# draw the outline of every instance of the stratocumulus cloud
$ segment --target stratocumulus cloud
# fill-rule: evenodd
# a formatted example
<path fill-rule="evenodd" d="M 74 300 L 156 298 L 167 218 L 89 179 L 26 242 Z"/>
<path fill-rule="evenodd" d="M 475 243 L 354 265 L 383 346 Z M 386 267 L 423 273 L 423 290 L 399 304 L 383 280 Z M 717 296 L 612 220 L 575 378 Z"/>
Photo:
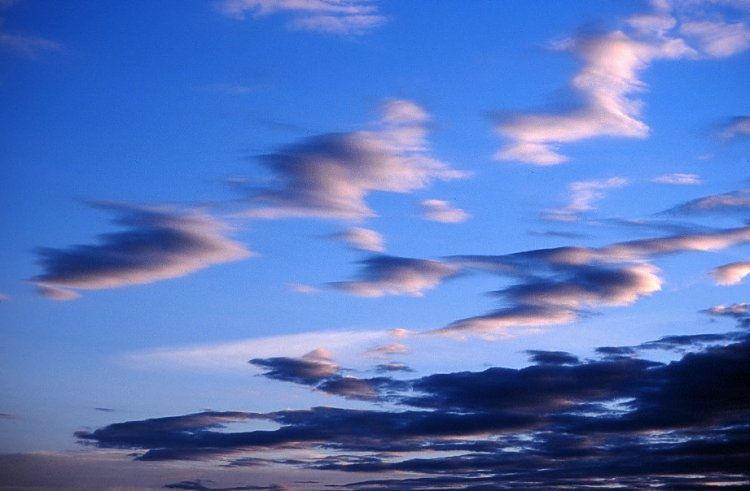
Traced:
<path fill-rule="evenodd" d="M 520 114 L 500 118 L 496 125 L 496 131 L 508 141 L 495 155 L 495 159 L 517 161 L 537 165 L 554 165 L 567 161 L 568 157 L 558 151 L 559 145 L 596 137 L 609 136 L 632 138 L 643 138 L 649 135 L 649 127 L 641 119 L 642 103 L 633 95 L 644 90 L 645 85 L 641 79 L 641 73 L 655 61 L 684 58 L 724 58 L 746 50 L 750 42 L 750 32 L 744 24 L 700 19 L 688 19 L 679 26 L 668 2 L 653 2 L 654 12 L 630 17 L 624 29 L 596 35 L 579 35 L 554 44 L 553 48 L 573 52 L 582 62 L 582 67 L 569 83 L 583 101 L 577 108 L 556 113 Z"/>
<path fill-rule="evenodd" d="M 750 395 L 745 381 L 750 374 L 750 342 L 745 331 L 736 335 L 699 335 L 655 341 L 650 349 L 694 345 L 696 349 L 667 364 L 641 358 L 624 348 L 618 354 L 584 361 L 567 352 L 531 351 L 532 364 L 520 369 L 494 367 L 476 372 L 437 373 L 404 381 L 380 376 L 377 384 L 351 377 L 343 384 L 355 392 L 339 391 L 338 395 L 364 397 L 361 384 L 390 401 L 391 409 L 370 410 L 323 407 L 265 413 L 243 412 L 208 412 L 120 423 L 75 433 L 82 442 L 105 448 L 137 450 L 139 460 L 223 459 L 233 466 L 285 464 L 309 469 L 380 473 L 391 478 L 394 471 L 418 472 L 423 476 L 397 478 L 382 489 L 438 489 L 460 483 L 467 485 L 482 475 L 483 485 L 532 488 L 557 482 L 576 487 L 600 478 L 622 485 L 638 487 L 647 483 L 671 486 L 711 482 L 715 473 L 731 474 L 740 479 L 748 479 L 745 451 L 749 439 Z M 231 431 L 231 424 L 265 420 L 278 424 L 278 429 Z M 301 458 L 255 457 L 274 449 L 313 450 Z M 351 485 L 356 489 L 370 489 L 368 482 Z M 324 449 L 330 452 L 322 457 L 313 451 Z M 700 347 L 705 341 L 718 344 Z"/>
<path fill-rule="evenodd" d="M 97 245 L 77 245 L 64 249 L 42 248 L 37 251 L 43 272 L 32 279 L 41 294 L 56 300 L 75 299 L 77 290 L 92 290 L 113 288 L 146 283 L 183 276 L 211 265 L 238 260 L 248 257 L 251 253 L 245 246 L 226 237 L 227 227 L 209 216 L 197 211 L 183 211 L 166 208 L 136 206 L 112 203 L 99 203 L 94 206 L 116 215 L 114 222 L 126 229 L 122 232 L 102 234 Z"/>
<path fill-rule="evenodd" d="M 382 24 L 386 21 L 385 17 L 379 14 L 376 2 L 369 0 L 223 0 L 217 3 L 218 11 L 228 17 L 242 21 L 248 13 L 254 18 L 279 13 L 286 13 L 292 17 L 286 25 L 292 29 L 343 35 L 363 34 L 369 30 Z"/>
<path fill-rule="evenodd" d="M 279 178 L 280 183 L 277 188 L 255 191 L 249 199 L 252 206 L 241 213 L 248 218 L 312 217 L 335 219 L 360 220 L 375 216 L 375 212 L 367 206 L 365 199 L 372 192 L 408 193 L 423 188 L 436 179 L 444 180 L 465 177 L 466 173 L 454 169 L 429 155 L 423 118 L 416 110 L 417 105 L 409 101 L 398 101 L 399 106 L 408 105 L 410 109 L 399 108 L 398 112 L 391 107 L 398 102 L 390 100 L 382 107 L 383 115 L 378 130 L 325 134 L 311 137 L 299 143 L 283 147 L 275 153 L 260 156 L 260 162 Z"/>

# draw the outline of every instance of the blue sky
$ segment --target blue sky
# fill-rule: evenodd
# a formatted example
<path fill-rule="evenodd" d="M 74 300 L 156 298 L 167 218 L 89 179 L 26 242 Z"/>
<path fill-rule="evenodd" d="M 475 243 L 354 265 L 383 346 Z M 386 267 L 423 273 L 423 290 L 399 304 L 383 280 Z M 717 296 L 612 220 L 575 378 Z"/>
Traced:
<path fill-rule="evenodd" d="M 128 447 L 74 434 L 119 422 L 214 411 L 268 412 L 319 406 L 386 411 L 406 408 L 393 386 L 368 379 L 378 364 L 399 362 L 413 370 L 394 374 L 395 381 L 490 367 L 528 367 L 528 350 L 565 351 L 589 360 L 601 346 L 635 346 L 664 336 L 724 333 L 747 312 L 750 115 L 750 8 L 745 1 L 410 2 L 355 0 L 254 0 L 126 2 L 0 0 L 0 81 L 4 234 L 0 240 L 0 322 L 3 327 L 0 348 L 0 451 L 33 459 L 48 451 L 61 460 L 83 451 L 92 461 Z M 337 368 L 316 382 L 268 371 L 269 364 L 246 362 L 281 358 Z M 331 378 L 369 380 L 366 395 L 325 390 Z M 679 361 L 684 352 L 667 350 L 637 355 L 662 362 Z M 549 254 L 556 247 L 578 247 L 575 259 Z M 28 483 L 23 464 L 14 463 L 16 483 Z M 124 453 L 113 465 L 133 466 Z M 231 477 L 252 485 L 251 477 Z"/>

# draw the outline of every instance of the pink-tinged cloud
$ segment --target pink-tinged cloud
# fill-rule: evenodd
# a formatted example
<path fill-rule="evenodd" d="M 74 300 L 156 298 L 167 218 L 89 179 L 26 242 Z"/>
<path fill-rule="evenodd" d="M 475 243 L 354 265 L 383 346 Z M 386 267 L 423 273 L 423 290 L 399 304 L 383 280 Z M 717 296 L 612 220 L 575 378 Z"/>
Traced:
<path fill-rule="evenodd" d="M 65 249 L 45 248 L 38 249 L 39 262 L 44 272 L 32 279 L 41 294 L 56 300 L 70 300 L 78 296 L 77 290 L 97 290 L 149 283 L 166 279 L 180 277 L 215 264 L 240 260 L 252 254 L 245 246 L 226 237 L 227 226 L 198 211 L 182 211 L 166 208 L 147 207 L 108 203 L 98 203 L 97 207 L 113 213 L 116 217 L 113 222 L 123 227 L 124 231 L 101 235 L 98 245 L 76 245 Z"/>
<path fill-rule="evenodd" d="M 720 266 L 712 270 L 711 273 L 718 285 L 726 286 L 739 284 L 746 277 L 750 275 L 750 261 L 743 261 L 741 262 L 735 262 Z"/>
<path fill-rule="evenodd" d="M 594 203 L 606 197 L 605 191 L 610 189 L 621 188 L 631 184 L 628 179 L 621 177 L 611 177 L 613 178 L 584 181 L 579 181 L 571 183 L 568 187 L 569 193 L 569 202 L 566 206 L 559 208 L 546 210 L 542 215 L 544 219 L 559 221 L 574 221 L 578 219 L 581 214 L 595 209 Z"/>
<path fill-rule="evenodd" d="M 435 199 L 429 199 L 419 202 L 422 209 L 421 217 L 427 220 L 445 223 L 458 223 L 463 222 L 470 218 L 470 215 L 462 209 L 454 207 L 447 201 Z"/>
<path fill-rule="evenodd" d="M 383 237 L 377 232 L 373 230 L 361 227 L 351 227 L 343 231 L 329 236 L 333 239 L 343 242 L 356 249 L 373 252 L 383 252 L 385 249 Z"/>

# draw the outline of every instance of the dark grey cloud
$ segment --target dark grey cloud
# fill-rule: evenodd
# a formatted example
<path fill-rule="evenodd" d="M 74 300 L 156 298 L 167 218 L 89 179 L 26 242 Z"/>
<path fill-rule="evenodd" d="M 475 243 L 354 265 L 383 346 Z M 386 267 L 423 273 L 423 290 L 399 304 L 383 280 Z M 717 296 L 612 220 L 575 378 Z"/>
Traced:
<path fill-rule="evenodd" d="M 252 254 L 245 246 L 226 237 L 227 226 L 195 210 L 177 210 L 169 208 L 146 207 L 112 203 L 95 203 L 95 207 L 110 212 L 115 216 L 114 223 L 125 228 L 122 232 L 103 234 L 96 245 L 76 245 L 64 249 L 50 248 L 39 248 L 37 253 L 43 272 L 32 279 L 41 294 L 56 300 L 70 300 L 79 296 L 78 290 L 106 289 L 153 282 L 166 279 L 179 277 L 215 264 L 239 260 Z"/>
<path fill-rule="evenodd" d="M 470 489 L 578 487 L 600 481 L 627 487 L 664 486 L 681 488 L 713 482 L 747 481 L 750 477 L 750 343 L 747 330 L 731 336 L 708 334 L 666 337 L 615 353 L 602 348 L 608 358 L 581 360 L 566 352 L 532 351 L 533 364 L 519 369 L 493 367 L 483 371 L 435 374 L 399 382 L 389 378 L 369 379 L 368 387 L 389 403 L 389 409 L 370 410 L 324 407 L 263 413 L 237 412 L 211 412 L 120 423 L 76 433 L 80 441 L 103 448 L 135 449 L 140 460 L 224 459 L 231 465 L 287 465 L 318 470 L 377 473 L 390 480 L 351 483 L 353 489 Z M 664 363 L 638 358 L 637 350 L 689 345 L 697 349 L 672 362 Z M 278 429 L 231 431 L 231 423 L 247 423 L 256 419 L 276 423 Z M 289 458 L 265 458 L 271 449 L 315 450 L 316 456 Z M 335 374 L 322 383 L 335 385 L 345 378 Z M 363 394 L 355 378 L 348 390 Z M 403 472 L 420 473 L 413 478 L 399 476 Z"/>

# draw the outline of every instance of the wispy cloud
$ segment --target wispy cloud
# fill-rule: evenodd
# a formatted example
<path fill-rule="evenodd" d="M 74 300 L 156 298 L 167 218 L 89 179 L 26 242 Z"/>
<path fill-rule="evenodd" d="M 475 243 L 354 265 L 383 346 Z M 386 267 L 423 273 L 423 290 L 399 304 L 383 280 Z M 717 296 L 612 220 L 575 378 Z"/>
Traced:
<path fill-rule="evenodd" d="M 93 245 L 77 245 L 65 249 L 41 248 L 37 251 L 43 272 L 32 279 L 41 294 L 56 300 L 69 300 L 78 296 L 77 290 L 92 290 L 113 288 L 146 283 L 183 276 L 214 264 L 239 260 L 250 256 L 251 252 L 241 244 L 224 237 L 229 227 L 198 211 L 108 203 L 97 203 L 93 206 L 115 214 L 115 224 L 125 227 L 125 231 L 100 235 L 100 243 Z"/>
<path fill-rule="evenodd" d="M 651 179 L 652 182 L 661 184 L 680 185 L 696 185 L 701 184 L 702 180 L 697 174 L 687 173 L 672 173 L 658 176 Z"/>
<path fill-rule="evenodd" d="M 714 278 L 717 284 L 726 286 L 739 284 L 742 280 L 750 274 L 750 261 L 741 261 L 720 266 L 712 270 L 711 274 Z"/>
<path fill-rule="evenodd" d="M 720 135 L 725 138 L 744 137 L 750 136 L 750 116 L 737 116 L 722 125 Z"/>
<path fill-rule="evenodd" d="M 565 206 L 561 208 L 545 210 L 542 216 L 546 219 L 560 221 L 574 221 L 578 219 L 581 214 L 590 211 L 594 209 L 593 203 L 606 197 L 605 191 L 610 189 L 621 188 L 630 184 L 629 180 L 622 177 L 611 177 L 613 178 L 594 180 L 573 182 L 568 186 L 569 194 L 569 203 Z"/>
<path fill-rule="evenodd" d="M 386 22 L 386 17 L 380 14 L 377 4 L 374 0 L 221 0 L 216 5 L 219 12 L 231 18 L 242 20 L 249 14 L 255 18 L 281 13 L 291 17 L 286 26 L 292 29 L 321 32 L 330 34 L 349 35 L 362 34 Z"/>

